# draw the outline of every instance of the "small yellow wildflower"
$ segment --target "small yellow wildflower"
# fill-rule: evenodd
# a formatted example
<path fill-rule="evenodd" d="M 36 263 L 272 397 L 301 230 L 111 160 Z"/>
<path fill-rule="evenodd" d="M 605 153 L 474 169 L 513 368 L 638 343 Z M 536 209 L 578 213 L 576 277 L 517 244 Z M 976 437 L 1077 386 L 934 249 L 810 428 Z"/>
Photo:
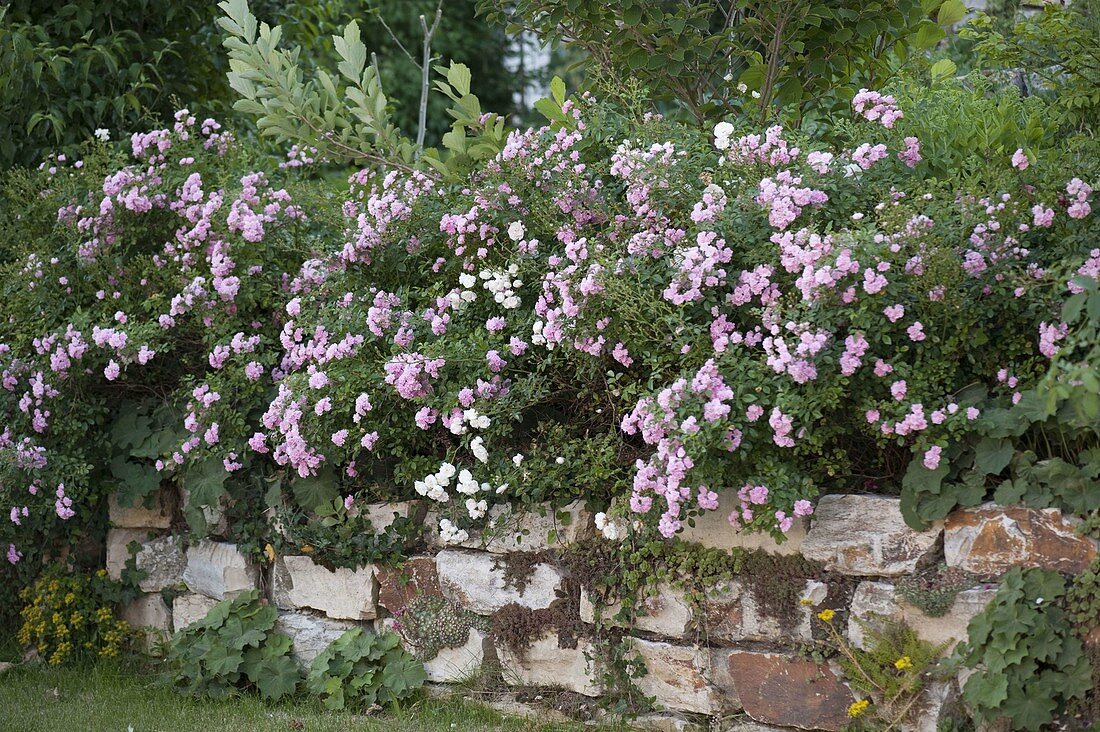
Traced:
<path fill-rule="evenodd" d="M 898 670 L 902 670 L 910 668 L 913 666 L 912 662 L 909 656 L 904 656 L 895 661 L 894 665 Z"/>
<path fill-rule="evenodd" d="M 301 546 L 300 551 L 304 554 L 309 554 L 314 552 L 314 548 L 308 544 Z"/>
<path fill-rule="evenodd" d="M 835 611 L 831 609 L 826 609 L 817 613 L 817 617 L 821 620 L 825 622 L 831 622 L 835 615 Z"/>
<path fill-rule="evenodd" d="M 854 702 L 854 703 L 849 706 L 847 713 L 849 717 L 854 718 L 861 716 L 866 711 L 870 705 L 869 701 L 865 699 Z"/>
<path fill-rule="evenodd" d="M 813 600 L 809 598 L 804 598 L 800 599 L 800 604 L 805 606 L 809 606 L 814 604 Z"/>
<path fill-rule="evenodd" d="M 276 554 L 272 544 L 268 543 L 264 549 L 264 553 L 268 560 L 272 562 L 276 561 Z"/>

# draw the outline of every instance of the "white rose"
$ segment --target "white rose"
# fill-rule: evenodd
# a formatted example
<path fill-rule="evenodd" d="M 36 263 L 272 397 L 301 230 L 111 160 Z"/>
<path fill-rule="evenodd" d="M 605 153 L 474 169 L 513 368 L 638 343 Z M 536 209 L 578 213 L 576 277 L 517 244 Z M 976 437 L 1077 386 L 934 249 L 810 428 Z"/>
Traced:
<path fill-rule="evenodd" d="M 520 241 L 525 236 L 525 228 L 522 222 L 518 221 L 510 223 L 507 231 L 509 238 L 513 241 Z"/>
<path fill-rule="evenodd" d="M 488 459 L 488 452 L 484 445 L 483 440 L 479 435 L 471 441 L 470 447 L 472 452 L 476 459 L 483 463 L 486 463 Z"/>
<path fill-rule="evenodd" d="M 716 139 L 728 139 L 734 131 L 734 126 L 728 122 L 720 122 L 715 125 L 713 132 Z"/>
<path fill-rule="evenodd" d="M 471 288 L 475 285 L 477 280 L 475 276 L 468 273 L 464 273 L 459 276 L 459 281 L 462 287 L 467 288 Z"/>

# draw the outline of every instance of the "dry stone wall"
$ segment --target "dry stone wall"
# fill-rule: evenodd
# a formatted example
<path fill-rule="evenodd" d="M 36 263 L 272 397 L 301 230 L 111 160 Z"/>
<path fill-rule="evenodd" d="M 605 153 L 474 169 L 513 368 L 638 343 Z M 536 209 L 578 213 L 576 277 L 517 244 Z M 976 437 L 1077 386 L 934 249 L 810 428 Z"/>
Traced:
<path fill-rule="evenodd" d="M 171 530 L 172 507 L 159 497 L 153 508 L 126 509 L 111 501 L 107 568 L 117 578 L 136 546 L 136 565 L 147 572 L 140 586 L 146 594 L 124 610 L 134 626 L 145 626 L 148 646 L 204 616 L 217 601 L 260 587 L 280 610 L 278 630 L 292 637 L 297 660 L 306 665 L 343 631 L 356 625 L 401 631 L 407 609 L 428 598 L 466 618 L 453 642 L 424 660 L 431 681 L 451 684 L 488 672 L 516 687 L 552 687 L 595 698 L 605 690 L 604 658 L 595 642 L 597 623 L 627 635 L 647 673 L 635 683 L 665 711 L 730 718 L 733 729 L 842 730 L 848 722 L 846 710 L 856 697 L 836 667 L 799 652 L 815 638 L 813 615 L 825 607 L 846 614 L 849 640 L 858 647 L 866 643 L 865 628 L 882 617 L 903 621 L 929 642 L 953 644 L 965 638 L 967 624 L 993 597 L 995 585 L 977 584 L 960 592 L 944 616 L 931 618 L 905 600 L 898 586 L 905 577 L 936 563 L 990 577 L 1018 564 L 1078 572 L 1097 556 L 1097 542 L 1076 535 L 1073 523 L 1057 511 L 988 505 L 959 511 L 923 532 L 905 526 L 897 498 L 834 494 L 821 499 L 812 520 L 796 526 L 782 546 L 761 535 L 738 535 L 716 511 L 695 522 L 683 538 L 713 549 L 763 551 L 789 558 L 799 555 L 822 566 L 821 576 L 809 578 L 781 619 L 768 609 L 751 584 L 740 579 L 715 583 L 698 598 L 667 582 L 637 607 L 634 623 L 618 622 L 619 605 L 600 606 L 561 561 L 561 549 L 592 536 L 593 517 L 582 501 L 555 511 L 500 515 L 510 528 L 506 533 L 445 548 L 428 530 L 427 550 L 395 567 L 369 565 L 355 569 L 327 569 L 307 554 L 281 556 L 262 568 L 228 542 L 205 540 L 189 545 Z M 958 696 L 958 683 L 936 683 L 911 730 L 935 730 L 940 713 Z M 406 503 L 364 507 L 382 528 L 396 516 L 433 518 L 422 506 Z M 528 617 L 534 628 L 521 648 L 494 630 L 515 617 Z M 514 552 L 528 552 L 521 583 L 506 570 Z"/>

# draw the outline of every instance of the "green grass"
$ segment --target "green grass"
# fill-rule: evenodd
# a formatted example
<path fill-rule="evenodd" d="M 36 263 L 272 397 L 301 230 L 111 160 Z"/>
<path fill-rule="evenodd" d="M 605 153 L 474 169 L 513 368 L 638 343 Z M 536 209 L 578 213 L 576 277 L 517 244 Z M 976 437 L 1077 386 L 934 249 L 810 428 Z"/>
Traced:
<path fill-rule="evenodd" d="M 221 701 L 193 700 L 159 684 L 151 670 L 124 666 L 105 666 L 53 669 L 39 665 L 16 667 L 0 675 L 0 732 L 126 732 L 132 728 L 134 732 L 266 732 L 274 730 L 302 730 L 306 732 L 429 732 L 457 730 L 464 732 L 576 732 L 593 729 L 579 724 L 540 724 L 532 721 L 503 717 L 485 706 L 456 696 L 444 699 L 423 696 L 398 708 L 368 716 L 326 711 L 316 700 L 304 699 L 268 705 L 255 696 L 242 696 Z"/>

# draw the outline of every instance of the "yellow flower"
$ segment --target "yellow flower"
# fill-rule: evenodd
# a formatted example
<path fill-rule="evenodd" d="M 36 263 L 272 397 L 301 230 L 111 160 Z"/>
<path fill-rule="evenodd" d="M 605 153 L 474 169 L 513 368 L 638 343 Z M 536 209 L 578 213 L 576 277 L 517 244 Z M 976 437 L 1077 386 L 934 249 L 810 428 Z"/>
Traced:
<path fill-rule="evenodd" d="M 809 606 L 814 604 L 813 600 L 809 598 L 804 598 L 800 599 L 800 604 L 805 606 Z"/>
<path fill-rule="evenodd" d="M 825 622 L 831 622 L 835 615 L 835 611 L 831 609 L 826 609 L 817 613 L 817 617 L 821 620 Z"/>
<path fill-rule="evenodd" d="M 272 544 L 268 543 L 264 549 L 264 553 L 269 561 L 274 562 L 276 558 L 276 554 Z"/>
<path fill-rule="evenodd" d="M 866 711 L 870 705 L 869 701 L 865 699 L 854 702 L 848 708 L 847 713 L 849 717 L 854 718 L 861 716 Z"/>
<path fill-rule="evenodd" d="M 304 554 L 309 554 L 314 552 L 314 548 L 308 544 L 301 546 L 300 551 Z"/>
<path fill-rule="evenodd" d="M 910 668 L 913 666 L 912 662 L 909 656 L 903 656 L 893 663 L 898 670 L 902 670 Z"/>
<path fill-rule="evenodd" d="M 99 577 L 104 577 L 108 574 L 106 569 L 101 569 L 96 572 L 96 576 Z"/>

